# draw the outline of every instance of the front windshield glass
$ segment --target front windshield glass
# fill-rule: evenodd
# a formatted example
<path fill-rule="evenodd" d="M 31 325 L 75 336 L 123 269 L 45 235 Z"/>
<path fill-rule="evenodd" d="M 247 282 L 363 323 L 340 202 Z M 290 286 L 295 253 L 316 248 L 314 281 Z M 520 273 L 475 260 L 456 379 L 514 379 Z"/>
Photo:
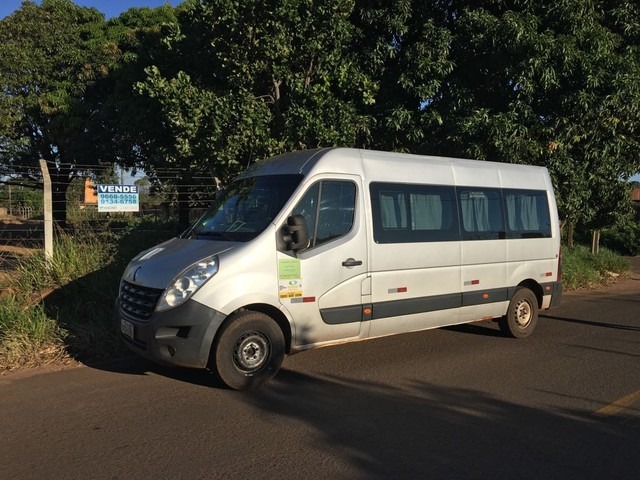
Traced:
<path fill-rule="evenodd" d="M 185 233 L 184 237 L 191 238 L 236 241 L 242 242 L 251 240 L 261 233 L 280 211 L 302 179 L 302 175 L 270 175 L 244 178 L 234 182 L 221 192 L 207 212 Z"/>

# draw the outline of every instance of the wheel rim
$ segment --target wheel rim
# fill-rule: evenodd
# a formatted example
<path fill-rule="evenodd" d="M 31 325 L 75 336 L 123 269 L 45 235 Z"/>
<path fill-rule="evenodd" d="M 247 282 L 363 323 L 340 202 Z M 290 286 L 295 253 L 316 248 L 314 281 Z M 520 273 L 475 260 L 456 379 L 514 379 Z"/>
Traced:
<path fill-rule="evenodd" d="M 515 318 L 517 325 L 521 328 L 525 328 L 529 325 L 532 320 L 532 308 L 530 304 L 526 300 L 522 300 L 516 305 L 515 314 Z"/>
<path fill-rule="evenodd" d="M 250 332 L 241 336 L 236 343 L 234 348 L 233 355 L 234 363 L 239 370 L 245 373 L 249 373 L 254 372 L 262 367 L 266 362 L 270 353 L 270 344 L 268 338 L 260 332 Z"/>

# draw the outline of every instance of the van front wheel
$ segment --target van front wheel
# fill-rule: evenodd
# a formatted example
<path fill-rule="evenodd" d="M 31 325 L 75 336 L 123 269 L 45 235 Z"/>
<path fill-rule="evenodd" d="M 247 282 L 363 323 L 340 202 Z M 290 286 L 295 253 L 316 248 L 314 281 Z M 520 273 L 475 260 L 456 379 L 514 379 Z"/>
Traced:
<path fill-rule="evenodd" d="M 536 326 L 538 318 L 538 302 L 534 293 L 526 287 L 518 287 L 515 292 L 510 302 L 506 315 L 499 320 L 499 326 L 502 332 L 507 335 L 516 338 L 524 338 L 529 336 L 534 330 Z"/>
<path fill-rule="evenodd" d="M 210 367 L 228 387 L 237 390 L 248 390 L 257 388 L 276 375 L 283 361 L 285 352 L 285 342 L 283 333 L 274 320 L 264 313 L 251 311 L 244 311 L 235 314 L 225 323 L 215 344 L 210 357 Z"/>

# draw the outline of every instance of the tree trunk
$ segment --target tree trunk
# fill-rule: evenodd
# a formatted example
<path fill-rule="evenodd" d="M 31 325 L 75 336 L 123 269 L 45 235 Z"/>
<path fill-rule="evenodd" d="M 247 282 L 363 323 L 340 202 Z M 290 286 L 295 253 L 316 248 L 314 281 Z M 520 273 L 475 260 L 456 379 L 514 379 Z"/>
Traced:
<path fill-rule="evenodd" d="M 573 223 L 574 222 L 567 222 L 567 246 L 571 248 L 574 246 L 574 231 L 575 227 Z"/>
<path fill-rule="evenodd" d="M 67 223 L 67 214 L 66 210 L 67 206 L 66 195 L 66 190 L 53 186 L 52 191 L 52 199 L 53 215 L 53 219 L 57 226 L 64 229 Z"/>

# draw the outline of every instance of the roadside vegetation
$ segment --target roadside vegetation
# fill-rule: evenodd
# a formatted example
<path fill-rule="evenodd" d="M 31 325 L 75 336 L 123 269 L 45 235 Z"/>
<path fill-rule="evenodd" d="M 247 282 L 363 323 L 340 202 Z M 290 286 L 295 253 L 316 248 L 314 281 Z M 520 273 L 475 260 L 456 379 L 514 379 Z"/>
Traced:
<path fill-rule="evenodd" d="M 87 222 L 78 225 L 74 233 L 61 233 L 55 241 L 53 259 L 47 260 L 42 251 L 22 256 L 13 272 L 0 280 L 0 372 L 15 368 L 76 361 L 94 361 L 118 355 L 122 348 L 116 335 L 113 319 L 113 307 L 121 274 L 129 260 L 140 251 L 176 234 L 178 230 L 176 224 L 143 219 L 117 220 L 101 226 Z"/>
<path fill-rule="evenodd" d="M 76 361 L 89 362 L 113 357 L 123 353 L 113 320 L 113 306 L 122 272 L 128 261 L 140 251 L 176 234 L 180 230 L 175 223 L 154 221 L 148 218 L 111 220 L 106 226 L 103 222 L 80 222 L 73 233 L 61 233 L 55 242 L 53 258 L 48 262 L 41 251 L 23 256 L 12 275 L 5 276 L 0 286 L 0 372 L 17 368 Z M 609 284 L 628 274 L 629 264 L 622 256 L 603 247 L 596 256 L 585 245 L 563 249 L 563 281 L 566 290 L 595 287 Z"/>
<path fill-rule="evenodd" d="M 563 286 L 565 291 L 569 291 L 584 288 L 593 288 L 608 285 L 627 276 L 630 270 L 630 264 L 624 257 L 606 248 L 600 248 L 598 254 L 593 254 L 589 247 L 579 245 L 569 248 L 563 248 Z"/>

